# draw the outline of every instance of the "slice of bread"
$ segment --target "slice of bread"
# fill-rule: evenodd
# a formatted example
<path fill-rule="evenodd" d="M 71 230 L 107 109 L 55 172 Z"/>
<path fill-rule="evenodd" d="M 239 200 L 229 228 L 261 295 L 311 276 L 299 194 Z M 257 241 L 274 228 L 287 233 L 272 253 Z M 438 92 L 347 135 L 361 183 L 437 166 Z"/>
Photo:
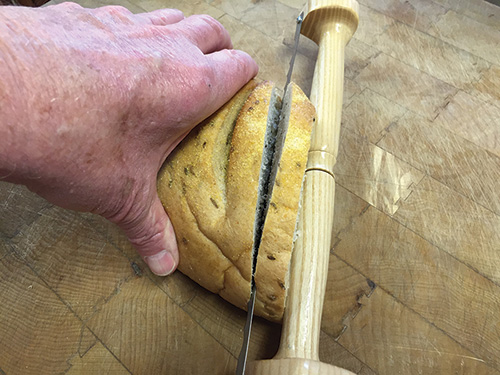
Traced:
<path fill-rule="evenodd" d="M 251 251 L 259 175 L 268 110 L 273 84 L 269 82 L 258 83 L 253 79 L 217 112 L 194 129 L 168 158 L 158 176 L 158 192 L 175 230 L 180 254 L 179 270 L 201 285 L 244 310 L 250 295 L 251 265 Z M 306 164 L 311 132 L 315 114 L 314 107 L 299 87 L 293 84 L 291 113 L 287 136 L 260 247 L 256 276 L 257 297 L 254 313 L 272 321 L 281 321 L 283 313 L 286 287 L 286 276 L 290 259 L 302 180 Z"/>

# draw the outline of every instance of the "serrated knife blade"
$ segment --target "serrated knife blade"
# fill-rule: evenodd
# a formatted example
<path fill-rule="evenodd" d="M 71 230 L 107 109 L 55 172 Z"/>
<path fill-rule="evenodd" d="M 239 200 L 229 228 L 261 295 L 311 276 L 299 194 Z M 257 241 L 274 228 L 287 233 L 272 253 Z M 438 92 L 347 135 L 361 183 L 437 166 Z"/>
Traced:
<path fill-rule="evenodd" d="M 299 41 L 302 22 L 304 17 L 303 11 L 297 18 L 297 22 L 295 34 L 294 48 L 291 59 L 286 82 L 283 92 L 283 100 L 279 99 L 276 89 L 273 89 L 272 97 L 269 109 L 259 179 L 258 191 L 254 225 L 252 253 L 251 292 L 247 307 L 247 316 L 242 347 L 238 360 L 236 375 L 245 375 L 253 317 L 256 295 L 255 275 L 257 264 L 257 257 L 261 241 L 266 218 L 271 199 L 280 160 L 288 128 L 288 123 L 291 106 L 291 92 L 289 92 L 289 88 Z"/>

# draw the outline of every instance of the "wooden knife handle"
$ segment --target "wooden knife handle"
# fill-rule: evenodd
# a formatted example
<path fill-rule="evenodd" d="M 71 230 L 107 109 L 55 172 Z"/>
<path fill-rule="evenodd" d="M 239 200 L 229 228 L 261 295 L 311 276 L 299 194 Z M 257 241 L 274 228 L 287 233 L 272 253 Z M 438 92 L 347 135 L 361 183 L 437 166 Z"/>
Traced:
<path fill-rule="evenodd" d="M 319 49 L 312 86 L 311 99 L 316 108 L 317 114 L 315 127 L 313 131 L 310 149 L 299 209 L 296 237 L 292 254 L 280 347 L 276 356 L 270 360 L 249 363 L 247 374 L 261 375 L 282 374 L 309 375 L 318 374 L 343 375 L 352 374 L 348 371 L 319 361 L 319 342 L 322 312 L 326 284 L 333 223 L 335 184 L 333 169 L 338 153 L 344 78 L 344 49 L 358 25 L 358 3 L 354 0 L 318 0 L 309 2 L 301 33 L 318 43 Z"/>

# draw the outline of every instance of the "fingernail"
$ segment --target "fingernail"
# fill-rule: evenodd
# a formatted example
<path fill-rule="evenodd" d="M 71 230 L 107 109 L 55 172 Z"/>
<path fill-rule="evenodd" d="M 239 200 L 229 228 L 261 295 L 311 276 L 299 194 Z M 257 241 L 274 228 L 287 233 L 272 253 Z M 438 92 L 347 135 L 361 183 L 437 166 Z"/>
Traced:
<path fill-rule="evenodd" d="M 150 269 L 153 273 L 159 276 L 166 276 L 172 273 L 176 266 L 175 261 L 170 252 L 164 250 L 152 256 L 143 257 Z"/>

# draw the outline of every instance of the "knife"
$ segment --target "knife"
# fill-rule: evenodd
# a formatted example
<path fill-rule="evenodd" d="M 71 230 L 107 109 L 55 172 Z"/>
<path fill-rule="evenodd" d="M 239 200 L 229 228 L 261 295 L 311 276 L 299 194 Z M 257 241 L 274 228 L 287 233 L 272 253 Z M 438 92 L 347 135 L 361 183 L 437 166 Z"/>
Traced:
<path fill-rule="evenodd" d="M 251 292 L 247 307 L 247 317 L 244 332 L 243 342 L 237 365 L 236 375 L 244 375 L 247 361 L 248 352 L 256 295 L 255 275 L 257 264 L 257 257 L 262 237 L 264 227 L 281 156 L 286 136 L 291 107 L 291 89 L 290 85 L 293 68 L 297 51 L 301 27 L 304 16 L 304 11 L 297 18 L 297 22 L 295 34 L 294 49 L 292 55 L 282 98 L 279 98 L 276 88 L 273 88 L 269 109 L 260 170 L 253 236 L 252 255 Z"/>

